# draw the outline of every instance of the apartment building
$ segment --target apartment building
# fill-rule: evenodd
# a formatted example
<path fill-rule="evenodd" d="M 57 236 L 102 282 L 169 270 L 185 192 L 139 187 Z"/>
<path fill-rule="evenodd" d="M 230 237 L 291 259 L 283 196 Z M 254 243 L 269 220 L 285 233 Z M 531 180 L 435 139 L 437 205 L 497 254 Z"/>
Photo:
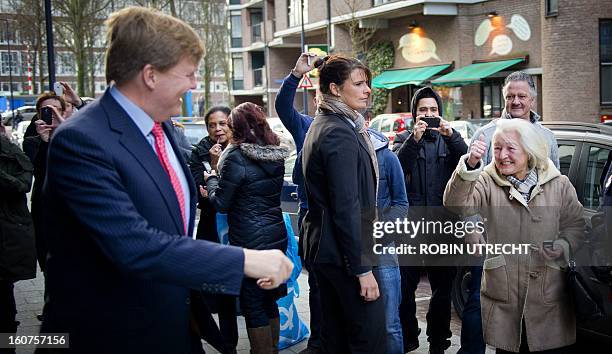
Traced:
<path fill-rule="evenodd" d="M 524 70 L 533 76 L 538 92 L 537 103 L 534 108 L 547 120 L 573 120 L 595 122 L 612 113 L 612 0 L 461 0 L 455 1 L 445 0 L 230 0 L 229 11 L 231 26 L 231 50 L 233 69 L 232 93 L 236 103 L 251 101 L 266 107 L 268 114 L 275 117 L 273 102 L 283 77 L 288 74 L 301 50 L 302 20 L 301 6 L 303 1 L 303 26 L 306 45 L 328 44 L 328 26 L 330 26 L 331 53 L 352 53 L 352 48 L 349 26 L 357 20 L 360 27 L 376 29 L 369 45 L 390 40 L 394 49 L 393 66 L 373 79 L 373 86 L 386 89 L 389 96 L 386 112 L 404 112 L 410 110 L 409 103 L 414 91 L 424 85 L 432 86 L 443 96 L 446 119 L 469 119 L 497 117 L 503 108 L 501 89 L 504 77 L 514 70 Z M 314 89 L 308 89 L 309 113 L 314 109 L 310 99 L 314 94 Z M 297 94 L 295 108 L 302 109 L 302 94 Z M 328 5 L 332 14 L 328 19 Z"/>

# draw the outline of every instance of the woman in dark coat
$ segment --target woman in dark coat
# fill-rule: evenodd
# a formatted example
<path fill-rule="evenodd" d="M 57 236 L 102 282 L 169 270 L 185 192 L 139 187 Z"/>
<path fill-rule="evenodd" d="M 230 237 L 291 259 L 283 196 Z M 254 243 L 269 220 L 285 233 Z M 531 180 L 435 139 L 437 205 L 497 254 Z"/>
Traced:
<path fill-rule="evenodd" d="M 36 253 L 32 220 L 27 205 L 26 194 L 30 191 L 33 173 L 33 166 L 29 159 L 16 145 L 12 144 L 4 134 L 0 133 L 0 284 L 0 333 L 16 333 L 18 324 L 15 322 L 16 308 L 13 290 L 13 282 L 21 280 L 36 278 Z"/>
<path fill-rule="evenodd" d="M 200 211 L 200 217 L 197 229 L 196 238 L 219 243 L 216 219 L 216 210 L 207 197 L 205 189 L 204 173 L 207 169 L 216 170 L 219 156 L 228 144 L 231 133 L 228 124 L 228 118 L 231 111 L 227 106 L 214 106 L 205 115 L 205 122 L 208 135 L 199 141 L 192 151 L 189 160 L 189 165 L 192 176 L 199 191 L 198 207 Z M 192 307 L 195 319 L 199 327 L 201 337 L 221 353 L 235 353 L 238 340 L 238 331 L 236 315 L 236 300 L 234 296 L 218 294 L 210 294 L 199 292 L 192 292 Z M 219 314 L 219 327 L 211 315 L 212 311 Z"/>
<path fill-rule="evenodd" d="M 196 185 L 200 192 L 198 203 L 198 207 L 201 211 L 196 237 L 202 239 L 214 242 L 219 242 L 216 223 L 216 210 L 206 196 L 205 187 L 206 185 L 203 173 L 208 168 L 213 170 L 217 170 L 217 165 L 220 154 L 228 146 L 231 133 L 228 124 L 228 119 L 231 111 L 230 108 L 223 106 L 217 106 L 211 108 L 205 115 L 206 128 L 209 135 L 201 139 L 192 151 L 189 161 L 189 166 Z"/>
<path fill-rule="evenodd" d="M 228 214 L 229 236 L 229 244 L 246 248 L 260 250 L 278 249 L 284 252 L 287 246 L 287 235 L 282 214 L 280 198 L 284 174 L 284 161 L 289 155 L 288 149 L 280 146 L 280 138 L 271 131 L 261 107 L 247 101 L 232 110 L 229 121 L 232 134 L 231 142 L 222 154 L 218 163 L 219 176 L 204 174 L 210 201 L 217 211 Z M 277 352 L 280 329 L 279 314 L 276 300 L 286 293 L 286 287 L 282 290 L 263 290 L 255 279 L 244 278 L 242 285 L 240 299 L 241 310 L 245 318 L 252 353 L 268 353 Z"/>
<path fill-rule="evenodd" d="M 319 67 L 320 91 L 318 95 L 318 112 L 307 134 L 302 153 L 302 159 L 309 209 L 303 223 L 305 239 L 304 244 L 304 259 L 313 266 L 320 289 L 322 316 L 321 340 L 323 352 L 336 353 L 386 353 L 386 334 L 383 301 L 379 299 L 380 291 L 371 267 L 376 260 L 364 261 L 363 255 L 372 255 L 373 241 L 373 225 L 376 215 L 376 197 L 378 174 L 376 154 L 369 137 L 363 116 L 357 111 L 367 109 L 371 91 L 369 86 L 371 77 L 369 69 L 356 59 L 339 56 L 331 56 L 315 65 Z"/>

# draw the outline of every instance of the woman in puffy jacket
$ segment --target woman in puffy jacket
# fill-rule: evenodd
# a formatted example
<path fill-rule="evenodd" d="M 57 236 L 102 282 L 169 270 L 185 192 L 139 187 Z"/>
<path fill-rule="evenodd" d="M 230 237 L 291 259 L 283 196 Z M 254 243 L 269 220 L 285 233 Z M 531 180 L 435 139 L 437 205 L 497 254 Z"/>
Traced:
<path fill-rule="evenodd" d="M 257 250 L 278 249 L 284 252 L 287 246 L 287 236 L 282 214 L 280 198 L 284 174 L 284 161 L 289 155 L 288 149 L 280 146 L 280 139 L 269 127 L 264 113 L 260 107 L 247 101 L 232 110 L 229 121 L 232 137 L 230 143 L 223 152 L 218 163 L 219 176 L 204 174 L 210 201 L 217 211 L 228 214 L 229 240 L 231 245 Z M 242 284 L 240 299 L 241 309 L 246 321 L 252 353 L 269 353 L 278 351 L 279 327 L 279 314 L 276 300 L 286 293 L 286 289 L 265 290 L 259 287 L 255 279 L 245 278 Z"/>

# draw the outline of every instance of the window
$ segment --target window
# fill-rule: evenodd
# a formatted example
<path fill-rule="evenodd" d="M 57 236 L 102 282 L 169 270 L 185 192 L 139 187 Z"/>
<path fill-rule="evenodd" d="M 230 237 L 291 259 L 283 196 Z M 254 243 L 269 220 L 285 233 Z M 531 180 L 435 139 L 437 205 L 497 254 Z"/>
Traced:
<path fill-rule="evenodd" d="M 388 3 L 395 1 L 398 1 L 396 0 L 373 0 L 373 5 L 376 6 L 382 5 Z"/>
<path fill-rule="evenodd" d="M 545 0 L 545 12 L 546 16 L 554 16 L 558 15 L 558 0 Z"/>
<path fill-rule="evenodd" d="M 504 106 L 504 101 L 502 97 L 502 93 L 503 81 L 485 81 L 481 86 L 482 118 L 497 118 L 501 116 L 501 113 Z"/>
<path fill-rule="evenodd" d="M 260 42 L 263 40 L 262 34 L 263 26 L 263 19 L 262 12 L 259 10 L 255 11 L 252 11 L 250 14 L 251 30 L 252 34 L 251 43 Z"/>
<path fill-rule="evenodd" d="M 380 120 L 375 120 L 371 125 L 370 127 L 373 129 L 377 131 L 380 131 L 380 125 L 382 121 L 382 119 L 378 119 Z"/>
<path fill-rule="evenodd" d="M 75 63 L 76 63 L 73 52 L 57 52 L 55 60 L 56 62 L 56 69 L 57 75 L 68 76 L 73 76 L 76 72 Z"/>
<path fill-rule="evenodd" d="M 576 145 L 569 143 L 559 142 L 558 146 L 558 150 L 560 165 L 560 172 L 564 175 L 569 176 L 570 166 L 576 149 Z"/>
<path fill-rule="evenodd" d="M 11 85 L 14 93 L 16 92 L 20 92 L 22 87 L 21 83 L 13 82 L 12 85 L 8 82 L 0 82 L 0 85 L 1 91 L 8 92 L 11 90 Z"/>
<path fill-rule="evenodd" d="M 289 0 L 288 22 L 290 27 L 300 26 L 302 22 L 301 10 L 302 8 L 302 3 L 303 1 L 304 15 L 304 23 L 308 23 L 308 0 Z"/>
<path fill-rule="evenodd" d="M 242 47 L 242 39 L 241 18 L 240 11 L 233 11 L 230 13 L 231 33 L 231 47 L 234 48 Z"/>
<path fill-rule="evenodd" d="M 240 90 L 244 88 L 244 75 L 243 60 L 242 55 L 238 55 L 233 57 L 232 58 L 233 80 L 232 85 L 233 90 Z"/>
<path fill-rule="evenodd" d="M 0 43 L 5 44 L 9 43 L 14 44 L 17 42 L 17 36 L 16 31 L 12 26 L 16 25 L 15 24 L 14 22 L 9 22 L 7 27 L 6 22 L 2 21 L 0 21 Z"/>
<path fill-rule="evenodd" d="M 15 51 L 10 51 L 10 57 L 8 51 L 2 51 L 0 54 L 0 75 L 10 75 L 8 74 L 16 75 L 20 75 L 20 71 L 19 69 L 20 65 L 19 60 L 19 53 Z M 10 66 L 8 65 L 10 61 Z"/>
<path fill-rule="evenodd" d="M 600 20 L 600 87 L 601 105 L 612 105 L 612 20 Z"/>
<path fill-rule="evenodd" d="M 603 147 L 597 146 L 591 146 L 589 149 L 586 174 L 583 186 L 583 206 L 588 209 L 597 209 L 599 206 L 600 186 L 599 184 L 601 175 L 608 156 L 609 150 Z"/>

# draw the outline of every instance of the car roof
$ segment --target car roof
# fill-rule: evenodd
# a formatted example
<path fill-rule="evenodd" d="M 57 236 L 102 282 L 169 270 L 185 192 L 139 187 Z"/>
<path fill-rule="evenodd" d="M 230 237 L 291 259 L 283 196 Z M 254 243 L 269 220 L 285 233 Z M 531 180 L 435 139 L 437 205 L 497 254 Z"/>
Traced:
<path fill-rule="evenodd" d="M 583 141 L 595 142 L 608 145 L 612 145 L 612 127 L 601 124 L 581 122 L 557 121 L 544 121 L 546 122 L 541 122 L 543 126 L 547 127 L 556 135 L 557 139 L 579 139 Z"/>
<path fill-rule="evenodd" d="M 612 135 L 612 127 L 603 124 L 595 123 L 580 122 L 560 121 L 544 121 L 540 123 L 551 130 L 563 130 L 584 132 L 597 133 L 608 135 Z"/>

